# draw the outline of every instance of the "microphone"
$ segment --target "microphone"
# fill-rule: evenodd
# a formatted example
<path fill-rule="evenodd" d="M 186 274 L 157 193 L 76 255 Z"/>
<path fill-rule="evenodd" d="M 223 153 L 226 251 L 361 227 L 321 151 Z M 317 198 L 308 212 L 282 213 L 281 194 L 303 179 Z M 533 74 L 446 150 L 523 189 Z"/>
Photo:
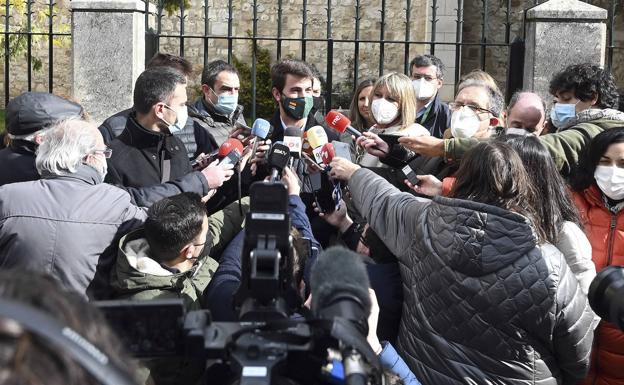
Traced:
<path fill-rule="evenodd" d="M 257 139 L 254 142 L 252 150 L 252 156 L 256 156 L 255 155 L 257 151 L 258 143 L 260 139 L 264 140 L 272 134 L 273 128 L 267 120 L 261 118 L 257 118 L 254 122 L 251 129 L 251 135 Z"/>
<path fill-rule="evenodd" d="M 328 165 L 330 164 L 335 155 L 335 152 L 334 147 L 332 143 L 326 143 L 326 144 L 322 146 L 321 155 L 321 159 L 323 164 Z"/>
<path fill-rule="evenodd" d="M 288 147 L 282 143 L 276 142 L 271 148 L 267 158 L 268 164 L 271 168 L 271 183 L 279 179 L 279 176 L 288 163 L 290 158 L 290 151 Z"/>
<path fill-rule="evenodd" d="M 371 302 L 368 290 L 370 285 L 366 269 L 359 255 L 343 247 L 331 247 L 322 253 L 318 258 L 312 270 L 310 282 L 312 295 L 312 311 L 315 316 L 321 319 L 332 320 L 337 317 L 348 320 L 361 333 L 361 337 L 365 340 L 368 333 L 368 324 L 367 320 L 371 310 Z M 341 344 L 341 350 L 345 372 L 345 379 L 347 384 L 367 384 L 367 375 L 361 356 L 353 346 L 345 346 Z"/>
<path fill-rule="evenodd" d="M 328 143 L 328 137 L 324 129 L 320 126 L 315 126 L 310 128 L 307 132 L 307 139 L 310 146 L 315 159 L 317 163 L 321 163 L 322 160 L 321 157 L 322 146 Z"/>
<path fill-rule="evenodd" d="M 218 156 L 222 159 L 220 164 L 225 165 L 232 164 L 236 164 L 240 159 L 244 150 L 242 143 L 237 139 L 229 138 L 221 145 L 218 152 Z"/>
<path fill-rule="evenodd" d="M 272 134 L 273 128 L 267 120 L 261 118 L 257 118 L 254 122 L 251 129 L 251 135 L 252 135 L 263 140 Z"/>
<path fill-rule="evenodd" d="M 331 128 L 340 133 L 344 133 L 346 131 L 355 136 L 358 137 L 362 135 L 358 130 L 351 126 L 351 121 L 344 115 L 336 111 L 331 110 L 325 117 L 325 121 Z"/>
<path fill-rule="evenodd" d="M 302 144 L 302 130 L 296 127 L 290 126 L 285 129 L 283 142 L 289 149 L 292 158 L 300 158 L 301 154 Z"/>

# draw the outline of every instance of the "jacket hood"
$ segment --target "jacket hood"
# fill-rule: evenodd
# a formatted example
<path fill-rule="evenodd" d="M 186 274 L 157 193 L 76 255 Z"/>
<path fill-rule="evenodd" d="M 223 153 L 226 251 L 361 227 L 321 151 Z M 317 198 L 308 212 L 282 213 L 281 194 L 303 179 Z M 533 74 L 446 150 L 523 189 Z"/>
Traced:
<path fill-rule="evenodd" d="M 78 104 L 58 96 L 49 93 L 37 92 L 26 92 L 11 100 L 8 104 L 6 113 L 7 125 L 7 130 L 9 134 L 19 136 L 31 134 L 55 123 L 60 120 L 82 116 L 83 112 L 83 108 Z"/>
<path fill-rule="evenodd" d="M 116 273 L 111 283 L 115 288 L 121 291 L 132 291 L 158 289 L 170 289 L 178 286 L 178 282 L 182 278 L 193 276 L 203 261 L 199 261 L 190 271 L 175 274 L 164 268 L 156 261 L 149 257 L 150 252 L 149 247 L 145 238 L 143 229 L 138 229 L 122 237 L 119 243 L 118 255 L 115 269 Z"/>
<path fill-rule="evenodd" d="M 532 228 L 527 218 L 519 214 L 494 206 L 465 200 L 436 197 L 430 206 L 425 222 L 428 232 L 438 234 L 430 239 L 431 245 L 439 258 L 445 259 L 452 268 L 469 276 L 479 276 L 491 273 L 511 264 L 536 247 L 536 239 Z"/>
<path fill-rule="evenodd" d="M 608 108 L 606 109 L 588 109 L 580 112 L 572 119 L 566 123 L 564 127 L 561 128 L 557 131 L 561 131 L 574 126 L 578 124 L 590 122 L 591 123 L 597 123 L 593 121 L 602 120 L 620 122 L 624 122 L 624 112 L 617 110 Z"/>

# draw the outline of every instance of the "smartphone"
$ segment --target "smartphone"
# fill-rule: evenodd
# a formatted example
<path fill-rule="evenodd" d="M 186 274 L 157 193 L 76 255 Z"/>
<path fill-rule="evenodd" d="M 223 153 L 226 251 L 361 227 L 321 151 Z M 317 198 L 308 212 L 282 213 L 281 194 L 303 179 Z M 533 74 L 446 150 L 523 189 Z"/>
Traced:
<path fill-rule="evenodd" d="M 391 147 L 399 144 L 398 141 L 402 136 L 401 135 L 385 134 L 378 134 L 379 137 L 383 140 Z"/>

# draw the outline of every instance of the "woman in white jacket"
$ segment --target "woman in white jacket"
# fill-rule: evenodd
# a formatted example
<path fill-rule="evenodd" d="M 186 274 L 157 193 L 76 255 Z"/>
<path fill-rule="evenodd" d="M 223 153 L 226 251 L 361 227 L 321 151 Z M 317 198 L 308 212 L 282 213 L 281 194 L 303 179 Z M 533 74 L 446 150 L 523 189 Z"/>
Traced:
<path fill-rule="evenodd" d="M 537 191 L 540 198 L 537 208 L 542 226 L 551 242 L 564 254 L 567 263 L 573 273 L 576 277 L 584 293 L 588 293 L 589 286 L 596 274 L 595 266 L 592 260 L 592 249 L 589 241 L 580 226 L 580 217 L 567 186 L 563 179 L 558 172 L 548 151 L 535 136 L 514 136 L 501 137 L 518 153 L 533 184 Z"/>

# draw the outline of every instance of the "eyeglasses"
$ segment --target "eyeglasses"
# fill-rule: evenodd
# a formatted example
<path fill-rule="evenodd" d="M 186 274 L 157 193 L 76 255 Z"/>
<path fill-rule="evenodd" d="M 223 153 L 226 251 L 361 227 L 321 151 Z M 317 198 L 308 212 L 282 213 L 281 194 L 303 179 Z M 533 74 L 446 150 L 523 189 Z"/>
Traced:
<path fill-rule="evenodd" d="M 414 80 L 419 80 L 424 78 L 427 82 L 430 82 L 439 78 L 435 77 L 433 77 L 426 75 L 422 75 L 416 74 L 412 76 L 413 81 Z"/>
<path fill-rule="evenodd" d="M 92 152 L 95 153 L 100 153 L 104 155 L 104 157 L 108 159 L 109 158 L 112 156 L 112 149 L 107 147 L 107 148 L 103 150 L 99 150 L 97 149 Z"/>
<path fill-rule="evenodd" d="M 451 111 L 453 112 L 458 110 L 463 107 L 467 107 L 477 114 L 482 113 L 488 113 L 494 115 L 495 115 L 493 112 L 488 109 L 479 107 L 478 106 L 460 103 L 454 102 L 452 102 L 448 104 Z"/>

